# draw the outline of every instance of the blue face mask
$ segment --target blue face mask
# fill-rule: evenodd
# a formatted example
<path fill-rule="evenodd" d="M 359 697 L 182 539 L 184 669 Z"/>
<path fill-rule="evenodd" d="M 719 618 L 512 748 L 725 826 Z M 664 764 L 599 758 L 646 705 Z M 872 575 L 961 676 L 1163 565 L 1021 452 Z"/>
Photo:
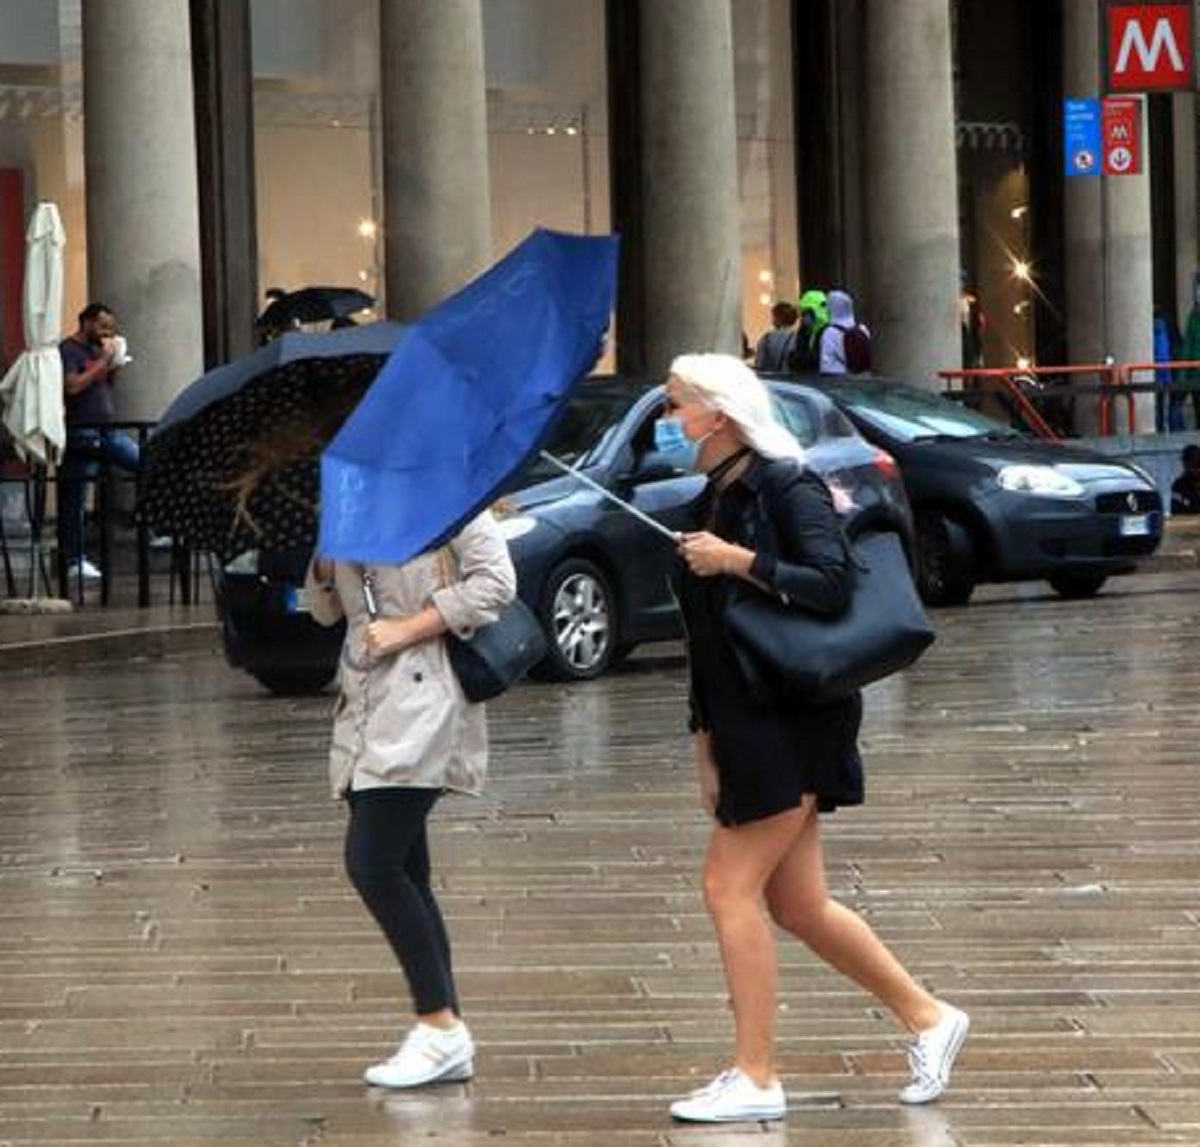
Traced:
<path fill-rule="evenodd" d="M 667 456 L 669 461 L 679 469 L 694 470 L 699 444 L 690 440 L 684 432 L 681 420 L 673 417 L 665 417 L 657 420 L 654 427 L 654 443 L 656 451 Z"/>

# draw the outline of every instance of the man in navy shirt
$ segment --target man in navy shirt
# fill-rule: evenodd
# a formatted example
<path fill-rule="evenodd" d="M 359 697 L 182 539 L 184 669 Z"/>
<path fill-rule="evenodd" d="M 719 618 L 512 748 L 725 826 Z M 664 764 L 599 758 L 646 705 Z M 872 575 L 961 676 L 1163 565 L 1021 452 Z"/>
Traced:
<path fill-rule="evenodd" d="M 85 503 L 88 483 L 97 476 L 102 459 L 132 473 L 138 471 L 140 460 L 138 445 L 127 435 L 104 425 L 114 419 L 112 387 L 120 363 L 114 311 L 103 303 L 92 302 L 79 314 L 77 330 L 59 344 L 63 373 L 66 444 L 59 470 L 59 547 L 70 566 L 77 566 L 83 578 L 99 578 L 100 572 L 83 554 Z"/>

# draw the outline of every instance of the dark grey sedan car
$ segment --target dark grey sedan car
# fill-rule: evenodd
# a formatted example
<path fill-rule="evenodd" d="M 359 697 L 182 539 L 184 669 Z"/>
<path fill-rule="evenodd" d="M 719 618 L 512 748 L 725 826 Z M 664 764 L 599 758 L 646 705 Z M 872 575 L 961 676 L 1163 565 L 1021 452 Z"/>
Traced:
<path fill-rule="evenodd" d="M 1152 478 L 1136 465 L 1083 446 L 1037 439 L 936 394 L 893 381 L 856 378 L 812 380 L 867 437 L 895 457 L 903 475 L 916 521 L 918 587 L 929 604 L 964 604 L 977 584 L 1045 579 L 1061 597 L 1084 598 L 1096 594 L 1110 576 L 1134 570 L 1138 558 L 1153 553 L 1163 537 L 1162 501 Z"/>
<path fill-rule="evenodd" d="M 680 623 L 668 580 L 677 560 L 671 542 L 585 484 L 535 460 L 494 507 L 514 559 L 520 596 L 542 620 L 550 650 L 534 675 L 563 680 L 594 678 L 638 644 L 679 637 Z M 549 452 L 671 529 L 683 528 L 704 480 L 701 475 L 677 470 L 653 448 L 654 424 L 664 406 L 662 385 L 610 376 L 587 379 L 576 391 L 545 446 Z M 341 631 L 321 629 L 307 614 L 301 589 L 307 554 L 244 554 L 217 574 L 217 598 L 228 658 L 277 693 L 320 689 L 333 677 Z M 779 416 L 803 445 L 813 467 L 850 496 L 849 529 L 892 529 L 911 546 L 912 518 L 896 464 L 883 450 L 866 442 L 826 396 L 811 388 L 786 382 L 770 383 Z"/>

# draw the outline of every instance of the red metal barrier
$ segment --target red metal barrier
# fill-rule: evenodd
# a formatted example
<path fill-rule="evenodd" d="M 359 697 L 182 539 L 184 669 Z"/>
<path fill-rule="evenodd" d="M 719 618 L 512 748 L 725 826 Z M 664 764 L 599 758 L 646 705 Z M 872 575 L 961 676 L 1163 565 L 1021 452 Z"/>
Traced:
<path fill-rule="evenodd" d="M 1052 441 L 1060 440 L 1061 436 L 1045 420 L 1026 394 L 1023 383 L 1043 378 L 1068 379 L 1070 384 L 1059 391 L 1063 396 L 1079 394 L 1096 395 L 1098 431 L 1103 436 L 1115 434 L 1114 404 L 1124 401 L 1129 434 L 1137 433 L 1136 394 L 1154 389 L 1154 371 L 1200 369 L 1200 362 L 1181 361 L 1167 363 L 1089 364 L 1017 368 L 990 368 L 938 372 L 940 377 L 949 383 L 960 382 L 963 389 L 986 391 L 989 387 L 1000 391 L 1008 397 L 1024 420 L 1039 436 Z M 1098 385 L 1080 390 L 1079 383 L 1088 376 L 1093 376 Z M 1148 382 L 1138 379 L 1145 371 L 1151 374 Z"/>
<path fill-rule="evenodd" d="M 1200 375 L 1200 360 L 1173 360 L 1168 362 L 1146 362 L 1122 364 L 1123 384 L 1130 388 L 1125 392 L 1130 395 L 1140 392 L 1158 391 L 1160 387 L 1164 396 L 1172 393 L 1159 382 L 1158 373 L 1163 372 L 1170 376 L 1172 385 L 1176 380 L 1174 376 L 1177 372 L 1192 371 Z"/>

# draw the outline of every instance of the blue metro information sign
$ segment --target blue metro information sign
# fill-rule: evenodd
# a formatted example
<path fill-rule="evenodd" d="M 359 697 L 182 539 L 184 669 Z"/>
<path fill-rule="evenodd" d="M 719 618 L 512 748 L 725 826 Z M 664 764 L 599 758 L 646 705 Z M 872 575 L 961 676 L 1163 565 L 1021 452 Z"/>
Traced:
<path fill-rule="evenodd" d="M 1064 132 L 1065 176 L 1099 176 L 1102 171 L 1102 148 L 1101 103 L 1099 99 L 1085 98 L 1081 99 L 1065 99 L 1064 104 Z"/>

